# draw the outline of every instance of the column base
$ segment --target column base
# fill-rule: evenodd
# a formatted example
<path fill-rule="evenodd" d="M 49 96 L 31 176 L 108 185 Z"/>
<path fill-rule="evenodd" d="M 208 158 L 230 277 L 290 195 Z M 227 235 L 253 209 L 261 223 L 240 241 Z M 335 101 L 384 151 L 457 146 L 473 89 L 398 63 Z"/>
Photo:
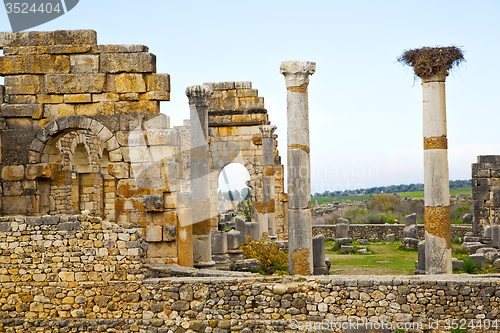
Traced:
<path fill-rule="evenodd" d="M 215 262 L 211 260 L 212 261 L 204 262 L 197 262 L 193 264 L 194 269 L 195 268 L 202 269 L 211 268 L 215 266 Z"/>

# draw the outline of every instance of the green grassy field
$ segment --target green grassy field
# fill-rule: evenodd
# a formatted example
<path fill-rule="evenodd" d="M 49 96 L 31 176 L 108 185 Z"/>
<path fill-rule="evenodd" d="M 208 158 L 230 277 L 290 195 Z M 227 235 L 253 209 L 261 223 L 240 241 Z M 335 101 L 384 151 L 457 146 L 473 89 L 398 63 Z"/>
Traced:
<path fill-rule="evenodd" d="M 325 203 L 339 202 L 340 203 L 352 203 L 363 202 L 369 199 L 371 195 L 357 195 L 353 196 L 328 197 L 312 197 L 312 205 L 314 206 L 317 200 L 318 205 Z M 404 192 L 398 193 L 404 197 L 418 198 L 423 199 L 423 191 L 416 192 Z M 462 193 L 471 194 L 473 190 L 470 188 L 463 188 L 459 189 L 454 189 L 450 190 L 450 195 Z"/>

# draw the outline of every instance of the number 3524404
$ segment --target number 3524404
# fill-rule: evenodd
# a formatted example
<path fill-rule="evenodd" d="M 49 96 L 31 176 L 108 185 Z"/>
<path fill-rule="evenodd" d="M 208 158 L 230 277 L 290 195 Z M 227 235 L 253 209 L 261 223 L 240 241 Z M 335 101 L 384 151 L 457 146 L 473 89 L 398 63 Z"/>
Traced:
<path fill-rule="evenodd" d="M 45 13 L 49 14 L 54 12 L 59 13 L 63 10 L 58 2 L 55 6 L 51 3 L 32 4 L 31 6 L 27 3 L 5 3 L 7 14 L 12 14 L 10 13 L 18 14 L 41 13 Z"/>

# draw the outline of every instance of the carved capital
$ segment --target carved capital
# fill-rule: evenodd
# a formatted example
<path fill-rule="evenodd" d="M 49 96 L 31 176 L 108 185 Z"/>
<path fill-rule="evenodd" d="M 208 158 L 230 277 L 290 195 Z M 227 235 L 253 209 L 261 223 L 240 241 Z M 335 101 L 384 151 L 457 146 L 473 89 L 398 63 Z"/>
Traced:
<path fill-rule="evenodd" d="M 282 61 L 280 68 L 280 73 L 284 75 L 287 88 L 292 87 L 299 87 L 301 86 L 306 87 L 309 82 L 309 75 L 311 75 L 315 72 L 316 68 L 316 63 L 307 61 Z"/>
<path fill-rule="evenodd" d="M 447 70 L 443 70 L 429 77 L 420 77 L 421 79 L 422 84 L 426 83 L 435 82 L 445 82 L 446 78 L 449 74 Z"/>
<path fill-rule="evenodd" d="M 186 88 L 186 96 L 188 97 L 190 106 L 191 105 L 200 106 L 208 106 L 209 101 L 211 96 L 213 92 L 213 87 L 206 85 L 194 85 Z"/>
<path fill-rule="evenodd" d="M 258 126 L 262 134 L 262 138 L 268 138 L 272 139 L 275 131 L 277 127 L 273 125 L 260 125 Z"/>

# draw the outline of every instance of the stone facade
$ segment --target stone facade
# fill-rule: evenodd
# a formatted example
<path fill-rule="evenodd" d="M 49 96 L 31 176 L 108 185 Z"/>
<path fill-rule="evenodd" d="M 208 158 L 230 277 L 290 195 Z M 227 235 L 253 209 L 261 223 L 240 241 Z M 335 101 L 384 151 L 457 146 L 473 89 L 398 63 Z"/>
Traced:
<path fill-rule="evenodd" d="M 472 193 L 474 205 L 473 231 L 476 236 L 482 235 L 485 226 L 500 225 L 500 156 L 496 155 L 489 155 L 487 156 L 477 156 L 477 163 L 472 164 Z"/>
<path fill-rule="evenodd" d="M 249 186 L 251 190 L 251 200 L 254 206 L 252 214 L 255 219 L 257 215 L 255 204 L 264 202 L 263 177 L 264 167 L 262 159 L 263 152 L 262 143 L 262 135 L 258 125 L 270 125 L 267 112 L 264 106 L 264 98 L 258 96 L 258 91 L 252 88 L 252 82 L 220 82 L 218 83 L 204 83 L 214 88 L 208 111 L 209 117 L 208 124 L 209 128 L 210 148 L 213 170 L 211 177 L 211 192 L 212 228 L 217 228 L 217 198 L 218 178 L 223 168 L 230 163 L 238 163 L 243 165 L 247 170 L 250 176 Z M 281 160 L 277 147 L 277 135 L 274 134 L 275 143 L 274 147 L 274 191 L 276 199 L 274 203 L 276 234 L 283 239 L 287 238 L 288 232 L 285 208 L 287 197 L 284 191 L 284 168 L 281 164 Z"/>

